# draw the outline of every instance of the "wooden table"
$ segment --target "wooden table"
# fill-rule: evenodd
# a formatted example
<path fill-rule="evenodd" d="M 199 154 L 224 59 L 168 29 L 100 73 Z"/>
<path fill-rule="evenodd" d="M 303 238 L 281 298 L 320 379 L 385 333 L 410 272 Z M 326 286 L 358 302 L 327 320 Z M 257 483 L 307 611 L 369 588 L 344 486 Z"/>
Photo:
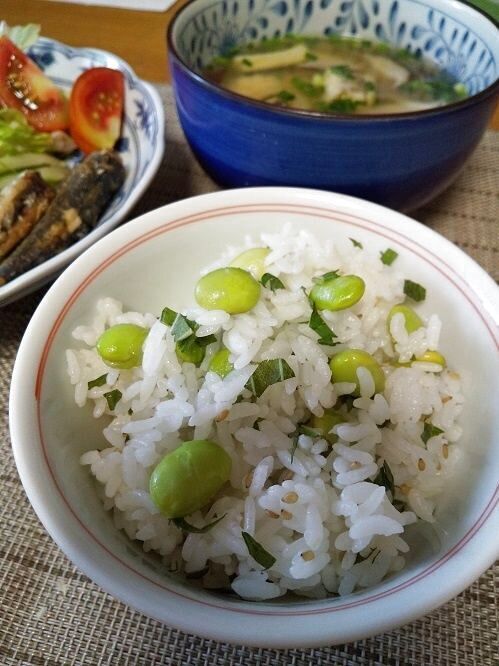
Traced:
<path fill-rule="evenodd" d="M 174 14 L 188 0 L 179 0 L 165 12 L 149 12 L 80 5 L 48 0 L 0 0 L 0 19 L 6 20 L 9 25 L 22 24 L 29 22 L 39 23 L 45 36 L 76 46 L 101 48 L 117 54 L 130 64 L 141 78 L 158 83 L 171 81 L 167 63 L 166 36 L 166 29 Z M 491 124 L 492 128 L 499 130 L 499 105 Z"/>

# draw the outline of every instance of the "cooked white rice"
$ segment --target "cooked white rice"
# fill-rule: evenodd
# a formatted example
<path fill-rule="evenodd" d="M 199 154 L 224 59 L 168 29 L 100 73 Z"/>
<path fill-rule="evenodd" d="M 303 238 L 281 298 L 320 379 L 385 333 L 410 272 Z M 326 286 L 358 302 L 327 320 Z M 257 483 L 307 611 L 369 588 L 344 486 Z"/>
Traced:
<path fill-rule="evenodd" d="M 438 347 L 441 323 L 436 313 L 427 318 L 423 327 L 408 335 L 401 314 L 393 317 L 389 333 L 386 322 L 390 307 L 404 301 L 404 279 L 395 266 L 385 266 L 377 256 L 347 242 L 323 244 L 306 232 L 286 228 L 279 234 L 263 234 L 257 242 L 246 239 L 246 247 L 268 245 L 267 270 L 281 279 L 287 287 L 274 292 L 263 288 L 259 303 L 248 313 L 230 316 L 224 312 L 190 308 L 183 313 L 199 324 L 197 336 L 216 334 L 219 342 L 209 345 L 201 367 L 179 362 L 169 327 L 158 321 L 158 314 L 124 311 L 122 304 L 108 297 L 98 301 L 94 320 L 75 329 L 73 336 L 84 345 L 66 352 L 68 370 L 78 406 L 91 402 L 94 417 L 103 419 L 103 447 L 85 453 L 81 459 L 101 485 L 105 509 L 112 510 L 117 527 L 163 557 L 167 566 L 201 579 L 205 587 L 231 587 L 240 597 L 258 600 L 279 597 L 289 591 L 318 598 L 334 593 L 345 594 L 374 584 L 403 567 L 408 546 L 404 537 L 405 526 L 420 520 L 432 522 L 438 498 L 453 471 L 460 450 L 454 445 L 462 433 L 457 421 L 463 401 L 458 374 L 433 363 L 416 363 L 406 368 L 397 365 Z M 215 440 L 232 458 L 231 479 L 210 506 L 187 517 L 191 525 L 202 526 L 225 513 L 225 517 L 206 533 L 185 533 L 160 513 L 148 494 L 149 478 L 156 464 L 186 439 Z M 320 313 L 342 343 L 332 347 L 318 344 L 318 335 L 307 325 L 312 309 L 304 292 L 312 287 L 312 278 L 333 269 L 363 277 L 367 287 L 360 302 L 345 311 Z M 93 346 L 106 327 L 126 321 L 151 329 L 144 345 L 142 367 L 120 371 L 106 367 Z M 332 355 L 348 347 L 364 349 L 381 362 L 387 379 L 384 394 L 374 394 L 374 381 L 366 368 L 359 368 L 360 398 L 344 400 L 356 387 L 352 383 L 332 384 L 328 361 Z M 244 387 L 259 361 L 283 357 L 296 376 L 271 386 L 256 401 Z M 291 452 L 298 425 L 334 406 L 344 414 L 346 421 L 333 429 L 339 440 L 332 446 L 324 439 L 301 434 Z M 230 351 L 234 369 L 224 380 L 206 368 L 222 342 Z M 241 535 L 244 530 L 277 559 L 268 571 L 252 558 Z M 394 476 L 394 493 L 373 482 L 385 462 Z M 425 442 L 421 439 L 425 419 L 443 431 Z M 111 413 L 104 393 L 117 388 L 123 396 Z M 227 265 L 243 248 L 231 248 L 216 266 Z M 107 372 L 106 385 L 88 389 L 88 382 Z"/>

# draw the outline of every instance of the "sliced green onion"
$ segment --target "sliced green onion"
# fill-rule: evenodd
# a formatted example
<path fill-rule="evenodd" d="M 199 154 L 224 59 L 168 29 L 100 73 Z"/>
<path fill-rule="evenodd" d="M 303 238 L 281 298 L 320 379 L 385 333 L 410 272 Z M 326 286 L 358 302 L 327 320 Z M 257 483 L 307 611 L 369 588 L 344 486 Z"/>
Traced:
<path fill-rule="evenodd" d="M 357 248 L 363 249 L 363 247 L 362 243 L 353 238 L 349 238 L 349 239 L 352 243 L 354 246 L 355 247 L 359 247 Z"/>
<path fill-rule="evenodd" d="M 248 533 L 243 531 L 242 530 L 242 535 L 250 555 L 253 559 L 265 569 L 269 569 L 276 562 L 276 558 L 271 554 Z"/>
<path fill-rule="evenodd" d="M 295 374 L 287 362 L 283 359 L 273 359 L 261 361 L 246 384 L 246 388 L 252 392 L 256 397 L 260 397 L 269 386 L 278 383 L 295 376 Z"/>

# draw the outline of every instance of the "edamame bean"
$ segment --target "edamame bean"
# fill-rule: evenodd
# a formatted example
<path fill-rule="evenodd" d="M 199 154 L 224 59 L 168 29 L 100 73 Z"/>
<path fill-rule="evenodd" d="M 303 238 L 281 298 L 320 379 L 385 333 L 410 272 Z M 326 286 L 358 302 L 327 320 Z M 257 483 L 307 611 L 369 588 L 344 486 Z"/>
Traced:
<path fill-rule="evenodd" d="M 239 255 L 231 262 L 230 266 L 240 268 L 248 271 L 258 280 L 260 280 L 265 272 L 265 259 L 270 252 L 270 248 L 253 248 L 243 252 Z"/>
<path fill-rule="evenodd" d="M 356 304 L 362 297 L 365 291 L 365 282 L 361 277 L 354 275 L 346 275 L 323 280 L 316 283 L 310 292 L 310 298 L 319 310 L 325 310 L 336 311 L 346 309 Z"/>
<path fill-rule="evenodd" d="M 314 430 L 331 444 L 335 444 L 338 439 L 337 435 L 330 432 L 334 426 L 344 423 L 346 420 L 344 416 L 335 410 L 325 410 L 323 415 L 319 417 L 314 414 L 308 424 L 308 426 Z"/>
<path fill-rule="evenodd" d="M 356 388 L 353 395 L 360 396 L 360 387 L 357 375 L 357 368 L 362 367 L 367 369 L 373 378 L 375 385 L 375 392 L 379 393 L 384 390 L 385 380 L 384 374 L 382 368 L 373 356 L 363 350 L 355 349 L 347 349 L 333 356 L 329 363 L 330 368 L 332 372 L 332 380 L 334 383 L 343 382 L 356 383 Z"/>
<path fill-rule="evenodd" d="M 423 354 L 415 358 L 415 361 L 419 362 L 432 363 L 437 364 L 442 366 L 442 370 L 446 365 L 446 360 L 444 356 L 440 352 L 432 350 L 428 350 Z"/>
<path fill-rule="evenodd" d="M 393 316 L 399 313 L 403 315 L 406 330 L 409 335 L 423 326 L 423 322 L 419 316 L 411 307 L 401 304 L 392 307 L 388 315 L 387 321 L 388 331 L 390 331 L 390 327 Z"/>
<path fill-rule="evenodd" d="M 204 507 L 218 492 L 229 479 L 232 465 L 231 459 L 224 449 L 215 443 L 207 440 L 192 440 L 184 443 L 172 452 L 163 457 L 153 471 L 150 478 L 149 489 L 152 500 L 163 514 L 169 518 L 180 518 L 190 514 Z"/>
<path fill-rule="evenodd" d="M 208 369 L 213 372 L 217 373 L 221 378 L 225 378 L 233 369 L 233 364 L 229 360 L 230 352 L 228 349 L 224 348 L 214 354 L 210 362 Z"/>
<path fill-rule="evenodd" d="M 117 324 L 105 330 L 99 338 L 96 345 L 97 351 L 105 363 L 113 368 L 124 369 L 129 369 L 140 365 L 142 361 L 142 348 L 149 331 L 145 328 L 134 324 Z"/>
<path fill-rule="evenodd" d="M 200 278 L 195 289 L 195 297 L 199 305 L 208 310 L 219 309 L 231 314 L 243 313 L 252 309 L 258 302 L 260 295 L 260 285 L 248 271 L 234 267 L 227 267 L 214 270 Z"/>

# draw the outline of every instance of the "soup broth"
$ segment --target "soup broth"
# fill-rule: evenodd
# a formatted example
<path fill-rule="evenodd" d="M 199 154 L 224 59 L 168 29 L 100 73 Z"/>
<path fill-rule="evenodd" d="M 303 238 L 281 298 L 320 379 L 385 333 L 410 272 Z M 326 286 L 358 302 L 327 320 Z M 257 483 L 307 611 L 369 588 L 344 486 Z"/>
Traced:
<path fill-rule="evenodd" d="M 406 50 L 396 49 L 384 43 L 334 35 L 323 37 L 288 36 L 270 39 L 242 47 L 229 54 L 215 58 L 203 72 L 206 77 L 228 90 L 253 99 L 282 107 L 336 114 L 381 114 L 411 112 L 432 108 L 460 100 L 467 96 L 466 88 L 431 62 L 418 57 Z"/>

